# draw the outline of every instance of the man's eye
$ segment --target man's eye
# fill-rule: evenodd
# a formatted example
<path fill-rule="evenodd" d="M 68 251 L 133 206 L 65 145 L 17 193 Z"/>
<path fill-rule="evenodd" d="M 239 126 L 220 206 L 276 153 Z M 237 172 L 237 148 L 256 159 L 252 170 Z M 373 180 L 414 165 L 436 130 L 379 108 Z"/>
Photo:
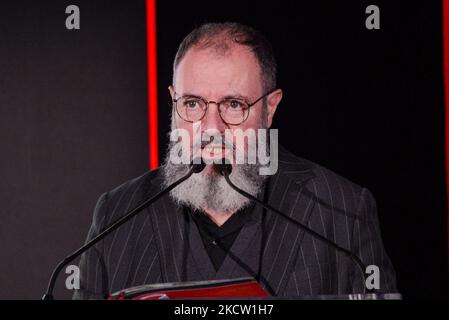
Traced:
<path fill-rule="evenodd" d="M 232 100 L 229 102 L 229 106 L 233 109 L 239 109 L 243 108 L 244 104 L 241 102 L 236 100 Z"/>
<path fill-rule="evenodd" d="M 184 106 L 188 108 L 195 108 L 199 107 L 199 105 L 197 100 L 188 100 L 184 102 Z"/>

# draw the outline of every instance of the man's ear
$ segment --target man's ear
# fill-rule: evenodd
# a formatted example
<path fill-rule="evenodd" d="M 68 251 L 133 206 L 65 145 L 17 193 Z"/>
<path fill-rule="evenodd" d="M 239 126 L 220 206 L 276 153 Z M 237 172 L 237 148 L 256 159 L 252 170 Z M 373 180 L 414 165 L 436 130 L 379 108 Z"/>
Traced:
<path fill-rule="evenodd" d="M 272 121 L 278 105 L 282 99 L 283 93 L 281 89 L 277 89 L 269 95 L 268 94 L 267 101 L 267 123 L 269 129 L 272 125 Z"/>
<path fill-rule="evenodd" d="M 173 86 L 174 85 L 170 85 L 168 88 L 169 91 L 172 98 L 173 100 L 175 95 L 175 90 Z"/>

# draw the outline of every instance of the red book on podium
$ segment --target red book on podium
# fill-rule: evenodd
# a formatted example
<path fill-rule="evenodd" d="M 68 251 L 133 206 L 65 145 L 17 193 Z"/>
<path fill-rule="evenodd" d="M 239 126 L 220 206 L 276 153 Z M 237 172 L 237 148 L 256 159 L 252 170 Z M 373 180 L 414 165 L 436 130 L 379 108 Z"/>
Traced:
<path fill-rule="evenodd" d="M 259 283 L 252 278 L 239 278 L 239 279 L 208 281 L 168 283 L 145 285 L 127 289 L 111 294 L 107 300 L 147 300 L 170 299 L 216 299 L 239 298 L 266 298 L 270 295 L 261 287 Z"/>

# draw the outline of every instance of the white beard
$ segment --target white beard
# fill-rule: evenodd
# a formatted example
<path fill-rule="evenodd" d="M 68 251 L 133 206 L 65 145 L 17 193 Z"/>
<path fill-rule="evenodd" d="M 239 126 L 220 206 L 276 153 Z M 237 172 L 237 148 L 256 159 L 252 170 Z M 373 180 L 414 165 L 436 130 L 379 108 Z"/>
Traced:
<path fill-rule="evenodd" d="M 222 213 L 224 214 L 237 211 L 248 206 L 252 202 L 240 194 L 230 187 L 223 176 L 216 172 L 211 172 L 207 173 L 203 172 L 195 174 L 172 190 L 170 195 L 178 205 L 186 205 L 194 209 L 203 211 L 207 209 Z M 263 176 L 259 174 L 260 164 L 241 164 L 239 165 L 233 165 L 233 170 L 229 177 L 234 184 L 248 193 L 256 197 L 260 194 L 263 189 L 267 176 Z M 171 153 L 178 153 L 181 148 L 181 142 L 176 142 L 169 145 L 168 153 L 162 168 L 164 176 L 164 187 L 168 186 L 186 174 L 190 169 L 190 165 L 186 164 L 174 164 L 169 160 Z"/>

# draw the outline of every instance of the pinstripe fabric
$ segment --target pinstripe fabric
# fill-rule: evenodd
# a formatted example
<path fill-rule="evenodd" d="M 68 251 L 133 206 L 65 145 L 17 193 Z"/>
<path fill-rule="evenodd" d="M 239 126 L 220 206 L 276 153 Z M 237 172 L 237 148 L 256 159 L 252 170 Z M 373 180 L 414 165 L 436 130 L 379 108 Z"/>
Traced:
<path fill-rule="evenodd" d="M 81 276 L 81 289 L 75 292 L 74 299 L 104 298 L 107 294 L 129 287 L 151 283 L 233 278 L 250 275 L 256 276 L 259 269 L 261 284 L 277 296 L 336 294 L 363 292 L 364 285 L 361 274 L 354 262 L 271 212 L 265 212 L 257 206 L 255 218 L 249 221 L 237 238 L 221 269 L 216 272 L 203 247 L 197 228 L 169 196 L 165 196 L 116 231 L 83 255 L 80 262 Z M 266 191 L 269 203 L 273 206 L 340 245 L 355 252 L 366 265 L 375 264 L 380 268 L 380 292 L 396 292 L 395 272 L 382 244 L 375 201 L 370 192 L 323 167 L 293 155 L 281 147 L 279 153 L 279 170 L 269 181 Z M 157 169 L 146 173 L 102 195 L 96 205 L 92 224 L 87 239 L 89 240 L 140 202 L 159 191 L 161 187 L 161 172 Z"/>

